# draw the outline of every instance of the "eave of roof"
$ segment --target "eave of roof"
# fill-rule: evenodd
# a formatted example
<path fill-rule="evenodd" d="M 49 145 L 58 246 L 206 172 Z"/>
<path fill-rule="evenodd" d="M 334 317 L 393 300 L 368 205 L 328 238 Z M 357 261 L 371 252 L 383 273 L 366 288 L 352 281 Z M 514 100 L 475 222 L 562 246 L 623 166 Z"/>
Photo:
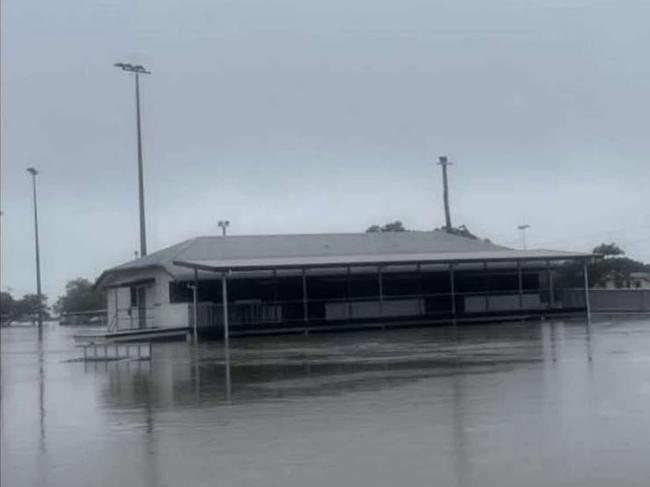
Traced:
<path fill-rule="evenodd" d="M 547 250 L 515 250 L 505 249 L 501 250 L 469 252 L 444 252 L 391 254 L 379 255 L 375 254 L 355 255 L 272 258 L 229 259 L 219 260 L 175 260 L 173 264 L 180 267 L 215 272 L 242 271 L 302 268 L 319 268 L 349 266 L 370 266 L 436 263 L 461 263 L 484 262 L 523 261 L 589 259 L 593 256 L 587 253 L 568 252 Z"/>

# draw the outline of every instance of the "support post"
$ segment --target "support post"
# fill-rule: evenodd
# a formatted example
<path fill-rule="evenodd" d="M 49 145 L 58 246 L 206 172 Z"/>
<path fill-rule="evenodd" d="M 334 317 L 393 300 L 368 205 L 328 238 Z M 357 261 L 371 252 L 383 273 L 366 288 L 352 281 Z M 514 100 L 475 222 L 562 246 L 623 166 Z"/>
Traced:
<path fill-rule="evenodd" d="M 198 326 L 198 271 L 195 267 L 194 272 L 193 300 L 193 336 L 195 346 L 198 342 L 198 334 L 197 330 Z"/>
<path fill-rule="evenodd" d="M 521 262 L 517 260 L 517 269 L 518 283 L 519 305 L 520 310 L 524 309 L 523 308 L 523 278 L 521 266 Z"/>
<path fill-rule="evenodd" d="M 584 260 L 583 265 L 584 288 L 585 304 L 587 320 L 588 324 L 591 319 L 591 311 L 590 304 L 589 287 L 588 264 L 587 260 Z"/>
<path fill-rule="evenodd" d="M 274 321 L 277 322 L 279 321 L 278 312 L 278 308 L 277 310 L 278 304 L 277 305 L 278 299 L 278 285 L 277 270 L 273 268 L 273 311 Z"/>
<path fill-rule="evenodd" d="M 382 267 L 378 265 L 378 280 L 379 302 L 379 317 L 383 316 L 383 288 Z"/>
<path fill-rule="evenodd" d="M 419 280 L 418 286 L 418 290 L 419 294 L 418 299 L 418 310 L 420 315 L 425 315 L 425 305 L 423 289 L 423 280 L 422 273 L 421 264 L 417 264 L 418 282 Z"/>
<path fill-rule="evenodd" d="M 225 271 L 222 275 L 222 304 L 223 314 L 224 336 L 224 342 L 226 346 L 229 344 L 229 327 L 228 304 L 227 281 L 227 274 Z"/>
<path fill-rule="evenodd" d="M 115 300 L 115 331 L 119 329 L 119 298 L 118 293 L 119 295 L 119 288 L 114 288 Z M 109 331 L 113 331 L 110 326 L 109 324 Z"/>
<path fill-rule="evenodd" d="M 455 280 L 454 269 L 453 264 L 449 264 L 450 289 L 451 305 L 451 311 L 453 316 L 455 317 L 457 312 L 456 308 L 455 285 Z"/>
<path fill-rule="evenodd" d="M 490 309 L 489 296 L 489 289 L 487 275 L 487 262 L 483 262 L 484 284 L 484 296 L 485 310 L 487 313 Z"/>
<path fill-rule="evenodd" d="M 307 286 L 306 275 L 306 271 L 303 267 L 302 272 L 302 277 L 303 311 L 303 317 L 305 322 L 308 322 L 309 318 L 308 313 L 308 301 Z"/>
<path fill-rule="evenodd" d="M 547 270 L 547 274 L 549 289 L 549 307 L 554 310 L 555 304 L 555 300 L 553 282 L 553 275 L 551 267 L 550 261 L 546 261 Z"/>
<path fill-rule="evenodd" d="M 350 266 L 347 266 L 347 283 L 346 281 L 347 287 L 346 299 L 347 307 L 347 312 L 348 320 L 352 318 L 352 313 L 350 300 L 351 288 L 351 270 Z"/>

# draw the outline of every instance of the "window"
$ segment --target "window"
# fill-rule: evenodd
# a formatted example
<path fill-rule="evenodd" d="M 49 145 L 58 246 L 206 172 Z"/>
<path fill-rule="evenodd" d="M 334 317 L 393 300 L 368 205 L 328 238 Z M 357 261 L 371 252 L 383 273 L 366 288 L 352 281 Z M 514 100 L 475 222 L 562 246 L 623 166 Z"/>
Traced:
<path fill-rule="evenodd" d="M 176 303 L 188 303 L 192 301 L 192 290 L 188 286 L 188 281 L 174 282 L 173 281 L 169 283 L 169 302 L 173 304 Z"/>

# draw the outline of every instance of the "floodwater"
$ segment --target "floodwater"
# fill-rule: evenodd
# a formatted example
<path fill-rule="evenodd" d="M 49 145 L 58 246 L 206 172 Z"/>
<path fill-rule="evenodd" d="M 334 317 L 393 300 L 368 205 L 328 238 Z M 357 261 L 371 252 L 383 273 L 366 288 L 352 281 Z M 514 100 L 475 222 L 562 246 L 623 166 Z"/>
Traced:
<path fill-rule="evenodd" d="M 72 330 L 48 324 L 40 343 L 34 327 L 2 329 L 1 481 L 3 486 L 418 486 L 650 486 L 650 318 L 599 319 L 589 326 L 579 321 L 440 328 L 232 340 L 228 352 L 217 341 L 198 345 L 171 343 L 154 345 L 152 361 L 69 362 L 82 354 L 72 344 Z"/>

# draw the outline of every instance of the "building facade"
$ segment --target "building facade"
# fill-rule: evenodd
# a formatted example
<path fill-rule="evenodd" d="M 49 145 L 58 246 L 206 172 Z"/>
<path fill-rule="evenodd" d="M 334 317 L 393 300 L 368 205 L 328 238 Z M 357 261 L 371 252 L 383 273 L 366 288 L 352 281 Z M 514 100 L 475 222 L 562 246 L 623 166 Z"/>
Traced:
<path fill-rule="evenodd" d="M 513 250 L 487 242 L 435 231 L 388 233 L 198 237 L 105 271 L 96 284 L 106 289 L 109 330 L 186 327 L 207 335 L 222 336 L 226 330 L 231 335 L 339 329 L 459 321 L 487 321 L 565 313 L 583 312 L 585 307 L 566 306 L 562 299 L 562 291 L 554 285 L 554 276 L 558 267 L 571 260 L 588 260 L 591 255 L 547 250 Z"/>

